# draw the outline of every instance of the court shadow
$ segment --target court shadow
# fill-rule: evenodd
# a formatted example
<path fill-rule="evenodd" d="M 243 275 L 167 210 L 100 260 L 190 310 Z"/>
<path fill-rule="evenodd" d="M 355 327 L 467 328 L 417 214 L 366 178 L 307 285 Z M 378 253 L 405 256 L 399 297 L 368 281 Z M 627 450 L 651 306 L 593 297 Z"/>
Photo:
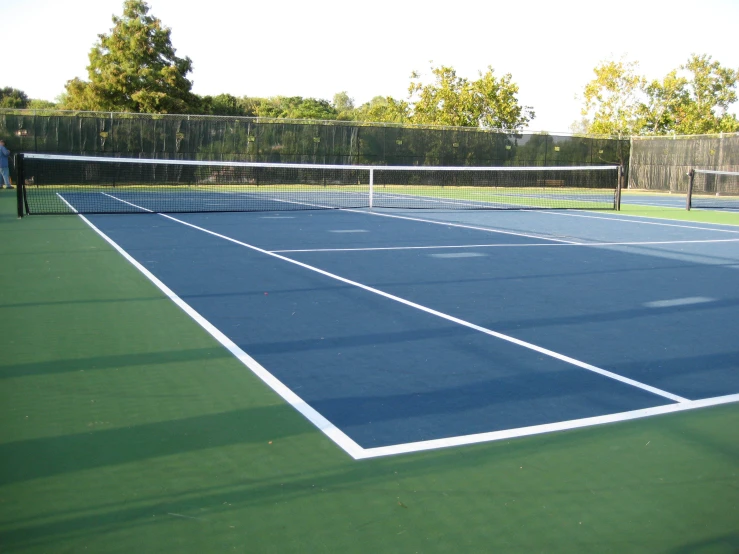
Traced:
<path fill-rule="evenodd" d="M 257 356 L 276 354 L 280 355 L 291 352 L 297 352 L 323 350 L 333 350 L 345 348 L 373 346 L 392 344 L 407 344 L 419 341 L 447 338 L 458 338 L 468 336 L 475 336 L 477 332 L 465 327 L 448 325 L 440 328 L 406 331 L 379 333 L 366 333 L 357 335 L 329 336 L 325 338 L 316 338 L 297 340 L 254 343 L 247 343 L 242 345 L 245 351 L 252 355 Z"/>
<path fill-rule="evenodd" d="M 142 461 L 153 458 L 244 443 L 264 442 L 313 431 L 314 427 L 305 420 L 297 417 L 293 408 L 286 404 L 274 405 L 133 426 L 78 434 L 10 442 L 0 444 L 0 486 L 72 472 Z"/>
<path fill-rule="evenodd" d="M 347 432 L 365 448 L 502 430 L 619 412 L 665 404 L 669 401 L 642 391 L 616 386 L 594 377 L 590 378 L 579 370 L 535 371 L 418 392 L 396 394 L 341 397 L 312 401 L 310 405 Z"/>
<path fill-rule="evenodd" d="M 15 308 L 30 308 L 42 306 L 88 305 L 89 304 L 111 304 L 137 302 L 146 302 L 163 300 L 166 298 L 163 296 L 140 297 L 118 298 L 85 299 L 63 300 L 54 300 L 33 302 L 9 303 L 0 305 L 0 308 L 10 309 Z"/>
<path fill-rule="evenodd" d="M 0 379 L 24 377 L 36 375 L 62 374 L 72 372 L 141 366 L 188 362 L 229 358 L 233 356 L 226 349 L 219 346 L 215 347 L 184 350 L 176 350 L 161 352 L 142 353 L 67 359 L 0 366 Z"/>
<path fill-rule="evenodd" d="M 739 552 L 739 533 L 731 533 L 731 534 L 715 537 L 701 541 L 684 545 L 669 551 L 669 554 L 698 554 L 719 553 L 723 552 L 730 553 L 735 553 Z"/>
<path fill-rule="evenodd" d="M 719 310 L 739 306 L 739 299 L 722 299 L 721 301 L 717 301 L 660 308 L 637 308 L 633 309 L 573 316 L 545 317 L 526 319 L 494 321 L 486 323 L 499 331 L 516 330 L 522 328 L 532 328 L 589 323 L 613 322 L 659 315 L 680 314 L 687 312 L 703 312 L 707 310 Z"/>

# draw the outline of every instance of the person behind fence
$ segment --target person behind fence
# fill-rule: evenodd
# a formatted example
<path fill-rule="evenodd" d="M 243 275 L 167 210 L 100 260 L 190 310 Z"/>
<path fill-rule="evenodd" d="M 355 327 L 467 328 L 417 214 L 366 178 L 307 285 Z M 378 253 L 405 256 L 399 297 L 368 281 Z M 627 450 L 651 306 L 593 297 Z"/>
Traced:
<path fill-rule="evenodd" d="M 9 189 L 13 188 L 11 183 L 9 171 L 9 160 L 10 152 L 5 146 L 5 141 L 0 138 L 0 176 L 3 178 L 0 182 L 0 189 L 3 185 Z"/>

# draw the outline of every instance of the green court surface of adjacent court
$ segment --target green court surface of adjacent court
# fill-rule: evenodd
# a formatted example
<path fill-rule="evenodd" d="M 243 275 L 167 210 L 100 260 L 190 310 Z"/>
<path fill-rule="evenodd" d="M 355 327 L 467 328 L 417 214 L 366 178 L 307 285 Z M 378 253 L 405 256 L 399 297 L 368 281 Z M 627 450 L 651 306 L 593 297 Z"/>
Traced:
<path fill-rule="evenodd" d="M 355 462 L 248 371 L 76 216 L 16 218 L 13 191 L 3 191 L 0 200 L 0 552 L 181 552 L 600 552 L 731 553 L 739 550 L 739 405 L 732 405 L 549 435 Z M 662 217 L 739 224 L 739 214 L 658 209 L 625 206 L 622 216 Z"/>

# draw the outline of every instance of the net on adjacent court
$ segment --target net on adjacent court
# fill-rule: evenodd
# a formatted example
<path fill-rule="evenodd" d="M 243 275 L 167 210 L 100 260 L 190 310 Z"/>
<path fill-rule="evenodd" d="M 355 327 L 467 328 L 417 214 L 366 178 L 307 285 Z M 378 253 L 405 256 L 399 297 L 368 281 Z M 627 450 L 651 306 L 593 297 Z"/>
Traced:
<path fill-rule="evenodd" d="M 739 172 L 695 169 L 690 172 L 690 183 L 688 189 L 688 208 L 725 209 L 739 209 Z"/>
<path fill-rule="evenodd" d="M 508 167 L 361 166 L 141 159 L 32 154 L 24 154 L 19 161 L 20 202 L 19 215 L 33 214 L 155 212 L 279 211 L 299 209 L 384 207 L 389 208 L 463 209 L 531 209 L 556 208 L 613 209 L 617 207 L 618 166 Z"/>

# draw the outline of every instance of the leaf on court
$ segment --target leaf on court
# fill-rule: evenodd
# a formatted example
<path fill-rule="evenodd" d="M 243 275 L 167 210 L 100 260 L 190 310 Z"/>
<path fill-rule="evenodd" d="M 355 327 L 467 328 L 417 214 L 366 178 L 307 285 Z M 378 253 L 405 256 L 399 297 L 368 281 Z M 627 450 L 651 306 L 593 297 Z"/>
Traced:
<path fill-rule="evenodd" d="M 398 500 L 398 505 L 406 509 L 408 509 L 408 506 L 403 503 L 402 502 Z"/>

